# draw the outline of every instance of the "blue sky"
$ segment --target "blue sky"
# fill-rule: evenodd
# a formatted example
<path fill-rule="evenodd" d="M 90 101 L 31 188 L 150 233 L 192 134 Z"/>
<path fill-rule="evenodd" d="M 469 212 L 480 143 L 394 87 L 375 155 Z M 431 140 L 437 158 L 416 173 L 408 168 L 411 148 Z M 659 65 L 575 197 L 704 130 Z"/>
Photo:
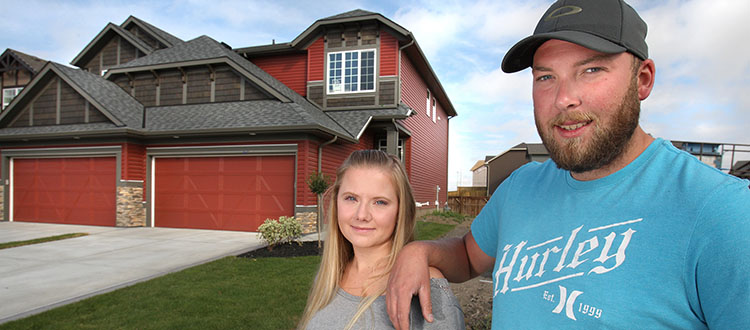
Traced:
<path fill-rule="evenodd" d="M 187 1 L 5 1 L 0 15 L 0 49 L 11 48 L 67 65 L 109 22 L 120 25 L 131 14 L 167 31 L 186 41 L 204 34 L 235 48 L 290 41 L 318 19 L 358 8 L 380 13 L 404 27 L 412 31 L 442 83 L 458 113 L 450 122 L 449 190 L 457 185 L 471 185 L 471 165 L 486 155 L 496 155 L 522 142 L 540 142 L 534 126 L 531 99 L 531 76 L 528 70 L 514 74 L 504 74 L 500 69 L 501 58 L 514 43 L 532 32 L 539 17 L 552 1 L 400 1 L 247 1 L 243 0 Z M 654 136 L 677 140 L 750 144 L 750 47 L 746 17 L 750 10 L 750 0 L 671 0 L 659 1 L 631 0 L 631 4 L 650 26 L 647 41 L 651 57 L 656 63 L 656 84 L 650 97 L 642 103 L 641 126 Z M 740 159 L 750 159 L 750 153 L 736 155 Z"/>

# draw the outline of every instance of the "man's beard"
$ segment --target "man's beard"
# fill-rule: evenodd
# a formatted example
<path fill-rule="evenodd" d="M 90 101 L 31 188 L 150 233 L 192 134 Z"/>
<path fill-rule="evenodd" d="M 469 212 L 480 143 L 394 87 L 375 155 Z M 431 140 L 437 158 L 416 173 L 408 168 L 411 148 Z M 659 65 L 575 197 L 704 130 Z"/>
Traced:
<path fill-rule="evenodd" d="M 621 101 L 618 109 L 608 126 L 604 127 L 596 114 L 590 113 L 573 112 L 569 113 L 563 112 L 547 123 L 541 123 L 536 119 L 537 130 L 551 157 L 558 167 L 572 172 L 579 173 L 598 169 L 609 164 L 622 154 L 638 124 L 640 108 L 640 101 L 638 96 L 635 78 L 631 83 L 626 94 Z M 568 139 L 560 143 L 553 137 L 555 126 L 563 123 L 567 120 L 580 121 L 592 121 L 593 134 L 587 144 L 582 137 Z"/>

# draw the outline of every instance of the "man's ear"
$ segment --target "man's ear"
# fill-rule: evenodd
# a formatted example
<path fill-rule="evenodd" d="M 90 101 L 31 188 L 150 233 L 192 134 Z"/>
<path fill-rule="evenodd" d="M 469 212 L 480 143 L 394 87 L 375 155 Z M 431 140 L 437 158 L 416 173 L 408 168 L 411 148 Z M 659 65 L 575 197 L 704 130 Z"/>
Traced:
<path fill-rule="evenodd" d="M 655 78 L 655 65 L 652 59 L 647 59 L 642 61 L 638 70 L 636 78 L 637 82 L 638 96 L 641 101 L 645 99 L 649 96 L 654 84 Z"/>

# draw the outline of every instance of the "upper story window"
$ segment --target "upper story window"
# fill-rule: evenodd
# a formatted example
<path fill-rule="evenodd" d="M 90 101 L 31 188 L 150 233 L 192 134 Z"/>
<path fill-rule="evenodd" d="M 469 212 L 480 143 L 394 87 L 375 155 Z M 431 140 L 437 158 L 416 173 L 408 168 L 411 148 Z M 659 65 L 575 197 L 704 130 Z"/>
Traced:
<path fill-rule="evenodd" d="M 2 109 L 5 109 L 16 96 L 22 91 L 23 87 L 17 87 L 13 88 L 4 88 L 2 91 Z"/>
<path fill-rule="evenodd" d="M 431 94 L 428 88 L 427 92 L 426 105 L 426 112 L 427 116 L 430 116 L 431 112 L 430 110 L 431 110 L 430 104 L 431 102 Z"/>
<path fill-rule="evenodd" d="M 337 52 L 332 52 L 328 54 L 328 80 L 328 94 L 342 93 L 363 92 L 371 92 L 375 90 L 375 49 L 361 50 Z"/>

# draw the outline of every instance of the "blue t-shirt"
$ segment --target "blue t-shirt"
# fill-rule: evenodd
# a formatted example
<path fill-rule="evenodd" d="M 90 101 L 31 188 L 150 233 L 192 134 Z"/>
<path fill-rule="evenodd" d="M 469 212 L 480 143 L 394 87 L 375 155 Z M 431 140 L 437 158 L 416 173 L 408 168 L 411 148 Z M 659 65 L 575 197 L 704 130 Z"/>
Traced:
<path fill-rule="evenodd" d="M 576 181 L 568 171 L 558 169 L 552 161 L 525 164 L 502 183 L 472 225 L 472 233 L 481 250 L 496 259 L 493 271 L 493 329 L 605 328 L 724 329 L 750 329 L 750 214 L 750 182 L 723 173 L 673 146 L 667 141 L 658 138 L 635 160 L 624 168 L 606 177 L 590 181 Z"/>

